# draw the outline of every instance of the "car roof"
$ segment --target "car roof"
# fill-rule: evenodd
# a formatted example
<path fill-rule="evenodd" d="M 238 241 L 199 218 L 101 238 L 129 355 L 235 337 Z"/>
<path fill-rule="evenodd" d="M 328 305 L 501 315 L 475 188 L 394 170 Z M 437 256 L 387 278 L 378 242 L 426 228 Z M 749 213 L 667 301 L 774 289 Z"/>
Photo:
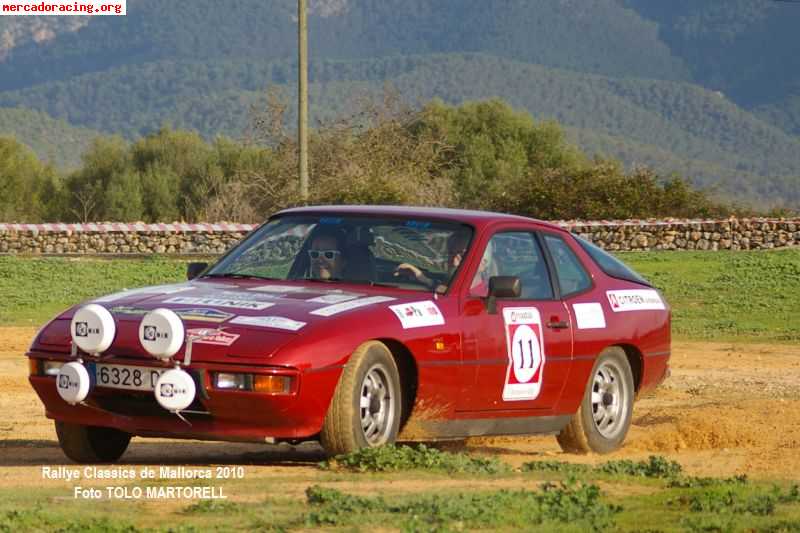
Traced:
<path fill-rule="evenodd" d="M 498 222 L 523 222 L 527 224 L 533 223 L 545 226 L 550 228 L 564 230 L 560 226 L 547 222 L 531 218 L 516 215 L 475 210 L 410 206 L 392 206 L 374 205 L 370 206 L 352 205 L 321 205 L 292 208 L 280 211 L 276 215 L 295 214 L 317 214 L 324 213 L 347 214 L 374 216 L 389 216 L 430 218 L 466 223 L 479 227 Z"/>

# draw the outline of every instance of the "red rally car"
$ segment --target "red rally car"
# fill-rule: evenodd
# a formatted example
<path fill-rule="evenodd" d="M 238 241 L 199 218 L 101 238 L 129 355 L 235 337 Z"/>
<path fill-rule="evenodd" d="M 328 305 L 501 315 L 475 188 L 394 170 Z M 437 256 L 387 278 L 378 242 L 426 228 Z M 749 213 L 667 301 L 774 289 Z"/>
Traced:
<path fill-rule="evenodd" d="M 122 456 L 132 436 L 259 442 L 319 440 L 330 455 L 402 440 L 438 440 L 482 435 L 555 434 L 563 449 L 573 452 L 609 452 L 621 446 L 630 425 L 634 398 L 658 385 L 667 376 L 670 351 L 670 310 L 662 295 L 640 276 L 604 251 L 556 226 L 523 217 L 483 212 L 428 208 L 336 206 L 289 209 L 276 214 L 213 265 L 190 264 L 187 283 L 140 288 L 101 297 L 69 309 L 42 328 L 28 352 L 31 383 L 53 419 L 63 453 L 77 462 L 112 462 Z"/>

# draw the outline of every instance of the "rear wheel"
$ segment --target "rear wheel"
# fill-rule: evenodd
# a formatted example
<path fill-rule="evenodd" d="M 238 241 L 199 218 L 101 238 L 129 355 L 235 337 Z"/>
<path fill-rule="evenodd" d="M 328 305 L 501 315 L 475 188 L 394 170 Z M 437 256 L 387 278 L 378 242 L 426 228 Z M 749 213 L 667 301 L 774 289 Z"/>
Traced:
<path fill-rule="evenodd" d="M 109 463 L 117 461 L 125 452 L 131 439 L 130 434 L 111 428 L 87 426 L 56 421 L 55 426 L 57 435 L 61 449 L 68 458 L 78 463 Z"/>
<path fill-rule="evenodd" d="M 631 422 L 634 394 L 633 375 L 625 353 L 620 347 L 611 347 L 603 351 L 595 362 L 581 405 L 568 424 L 556 438 L 564 451 L 582 454 L 592 452 L 603 454 L 612 452 L 621 446 L 627 434 Z"/>
<path fill-rule="evenodd" d="M 321 443 L 329 455 L 335 455 L 349 453 L 362 448 L 394 443 L 398 433 L 401 417 L 401 388 L 397 366 L 390 351 L 382 342 L 371 341 L 362 345 L 353 353 L 344 370 L 336 389 L 323 425 L 321 436 Z"/>

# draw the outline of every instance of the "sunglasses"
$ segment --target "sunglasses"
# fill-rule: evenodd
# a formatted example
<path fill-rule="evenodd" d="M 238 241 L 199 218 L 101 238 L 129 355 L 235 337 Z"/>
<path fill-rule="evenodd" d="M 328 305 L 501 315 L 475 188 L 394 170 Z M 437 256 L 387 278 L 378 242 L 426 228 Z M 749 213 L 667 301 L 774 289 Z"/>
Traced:
<path fill-rule="evenodd" d="M 309 250 L 308 252 L 311 259 L 316 260 L 322 258 L 329 260 L 334 260 L 341 252 L 338 250 Z"/>

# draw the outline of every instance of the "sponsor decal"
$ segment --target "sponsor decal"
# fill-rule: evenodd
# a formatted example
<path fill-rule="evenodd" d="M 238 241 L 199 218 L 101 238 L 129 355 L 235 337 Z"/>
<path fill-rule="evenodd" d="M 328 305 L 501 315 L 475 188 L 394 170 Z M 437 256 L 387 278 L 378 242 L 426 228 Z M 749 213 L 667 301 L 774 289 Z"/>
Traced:
<path fill-rule="evenodd" d="M 204 305 L 239 309 L 258 310 L 262 310 L 274 305 L 274 303 L 261 302 L 238 299 L 214 298 L 190 297 L 173 297 L 164 301 L 164 303 L 198 305 Z"/>
<path fill-rule="evenodd" d="M 147 295 L 145 294 L 157 295 L 172 294 L 192 290 L 196 287 L 183 285 L 165 285 L 163 286 L 147 287 L 125 291 L 118 293 L 116 293 L 93 300 L 93 303 L 107 303 L 112 302 L 137 295 Z"/>
<path fill-rule="evenodd" d="M 320 296 L 307 300 L 307 301 L 311 303 L 315 303 L 334 304 L 349 301 L 363 296 L 363 294 L 345 293 L 331 293 Z"/>
<path fill-rule="evenodd" d="M 657 291 L 649 289 L 647 290 L 625 290 L 605 291 L 611 308 L 613 312 L 641 311 L 642 310 L 665 310 L 666 308 Z"/>
<path fill-rule="evenodd" d="M 273 301 L 280 295 L 270 294 L 255 294 L 251 292 L 243 291 L 235 291 L 227 290 L 216 293 L 212 293 L 208 297 L 247 301 L 249 302 L 256 301 Z"/>
<path fill-rule="evenodd" d="M 205 308 L 192 308 L 190 309 L 177 309 L 173 311 L 180 317 L 185 320 L 189 320 L 207 322 L 220 323 L 236 316 L 235 314 L 223 312 L 215 309 Z M 118 306 L 110 309 L 111 313 L 142 316 L 146 314 L 151 310 L 127 306 Z"/>
<path fill-rule="evenodd" d="M 109 309 L 111 313 L 119 314 L 136 315 L 143 315 L 147 314 L 150 310 L 145 309 L 127 306 L 117 306 Z"/>
<path fill-rule="evenodd" d="M 78 384 L 77 382 L 71 382 L 69 376 L 64 374 L 59 374 L 58 378 L 58 388 L 64 389 L 77 388 Z"/>
<path fill-rule="evenodd" d="M 573 304 L 577 325 L 578 329 L 601 329 L 606 327 L 605 316 L 601 304 L 596 302 L 592 303 Z"/>
<path fill-rule="evenodd" d="M 150 325 L 145 325 L 143 331 L 143 336 L 144 340 L 149 341 L 155 341 L 159 339 L 169 339 L 169 332 L 159 332 L 156 326 Z"/>
<path fill-rule="evenodd" d="M 231 346 L 241 335 L 228 333 L 219 329 L 203 328 L 198 329 L 190 329 L 186 332 L 192 339 L 192 343 L 202 344 L 206 344 L 222 346 Z"/>
<path fill-rule="evenodd" d="M 247 289 L 251 291 L 274 293 L 285 293 L 298 292 L 302 292 L 306 289 L 303 287 L 294 286 L 274 285 L 266 285 L 258 287 Z"/>
<path fill-rule="evenodd" d="M 181 309 L 175 310 L 175 313 L 184 320 L 191 320 L 205 322 L 220 323 L 236 316 L 236 315 L 214 309 L 204 308 L 194 308 L 190 309 Z"/>
<path fill-rule="evenodd" d="M 434 302 L 429 300 L 429 301 L 416 302 L 405 304 L 394 305 L 389 307 L 395 314 L 401 322 L 403 329 L 408 329 L 446 324 L 444 318 L 438 307 Z"/>
<path fill-rule="evenodd" d="M 505 308 L 503 312 L 507 349 L 508 364 L 505 382 L 502 396 L 504 401 L 534 400 L 540 395 L 546 359 L 543 340 L 541 317 L 537 308 Z"/>
<path fill-rule="evenodd" d="M 187 388 L 174 383 L 162 382 L 160 385 L 159 393 L 162 398 L 172 398 L 176 396 L 181 395 L 189 394 L 191 391 Z"/>
<path fill-rule="evenodd" d="M 371 305 L 378 303 L 382 303 L 396 300 L 392 297 L 380 296 L 375 296 L 373 297 L 363 298 L 336 304 L 321 308 L 310 312 L 312 315 L 328 317 L 350 310 Z"/>
<path fill-rule="evenodd" d="M 80 337 L 88 337 L 91 335 L 100 335 L 100 328 L 96 327 L 90 327 L 88 322 L 75 322 L 75 336 Z"/>
<path fill-rule="evenodd" d="M 230 324 L 236 324 L 259 327 L 296 331 L 304 327 L 307 322 L 296 321 L 285 317 L 275 316 L 260 316 L 256 317 L 250 316 L 239 316 L 227 322 Z"/>

